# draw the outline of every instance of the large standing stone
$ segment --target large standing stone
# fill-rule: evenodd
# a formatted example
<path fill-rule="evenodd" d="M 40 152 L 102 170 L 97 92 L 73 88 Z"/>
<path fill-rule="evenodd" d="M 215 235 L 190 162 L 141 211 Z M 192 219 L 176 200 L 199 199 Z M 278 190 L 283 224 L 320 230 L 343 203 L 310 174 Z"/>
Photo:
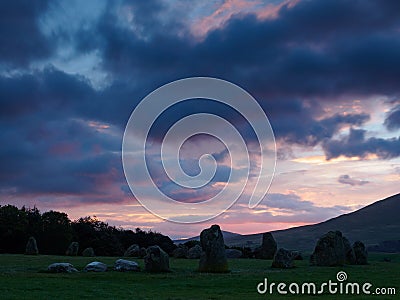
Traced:
<path fill-rule="evenodd" d="M 199 259 L 201 257 L 202 249 L 200 245 L 196 245 L 194 246 L 188 250 L 188 258 L 191 259 Z"/>
<path fill-rule="evenodd" d="M 140 255 L 140 247 L 136 244 L 131 245 L 125 252 L 124 255 L 126 257 L 139 257 Z"/>
<path fill-rule="evenodd" d="M 279 268 L 284 269 L 293 268 L 294 266 L 294 261 L 296 253 L 294 251 L 283 249 L 285 248 L 281 248 L 275 253 L 271 267 L 275 268 Z"/>
<path fill-rule="evenodd" d="M 72 242 L 69 246 L 66 251 L 66 255 L 69 256 L 76 256 L 78 255 L 79 247 L 79 243 L 77 242 Z"/>
<path fill-rule="evenodd" d="M 226 249 L 225 251 L 227 259 L 228 258 L 241 258 L 243 256 L 243 252 L 241 250 L 235 249 Z"/>
<path fill-rule="evenodd" d="M 214 273 L 229 272 L 228 265 L 226 256 L 223 236 L 219 226 L 217 225 L 213 225 L 208 229 L 203 230 L 200 235 L 200 240 L 201 246 L 203 251 L 200 258 L 199 267 L 199 272 L 210 272 Z"/>
<path fill-rule="evenodd" d="M 55 273 L 69 273 L 78 272 L 78 271 L 72 264 L 68 263 L 54 263 L 50 265 L 47 267 L 48 272 Z"/>
<path fill-rule="evenodd" d="M 156 244 L 155 246 L 151 246 L 146 249 L 147 253 L 145 257 L 144 258 L 145 266 L 145 270 L 149 272 L 168 272 L 170 271 L 169 266 L 169 255 L 158 246 Z"/>
<path fill-rule="evenodd" d="M 345 258 L 345 263 L 348 264 L 356 264 L 356 259 L 354 251 L 349 241 L 346 237 L 342 236 L 344 248 Z"/>
<path fill-rule="evenodd" d="M 31 236 L 28 240 L 25 251 L 25 254 L 30 255 L 37 255 L 39 253 L 37 245 L 36 240 L 35 238 Z"/>
<path fill-rule="evenodd" d="M 88 263 L 84 269 L 84 271 L 89 272 L 106 272 L 107 270 L 107 265 L 101 262 L 99 262 L 95 261 L 95 262 Z"/>
<path fill-rule="evenodd" d="M 310 258 L 311 265 L 324 266 L 340 266 L 344 265 L 346 261 L 345 244 L 341 231 L 330 231 L 321 237 L 318 241 L 315 248 L 313 253 Z"/>
<path fill-rule="evenodd" d="M 273 236 L 270 232 L 267 232 L 263 234 L 262 243 L 261 247 L 257 248 L 255 252 L 255 257 L 259 259 L 273 259 L 274 255 L 277 250 L 277 244 Z"/>
<path fill-rule="evenodd" d="M 364 244 L 360 241 L 356 241 L 353 245 L 353 248 L 355 256 L 356 264 L 360 265 L 364 265 L 368 264 L 368 253 L 366 248 Z"/>
<path fill-rule="evenodd" d="M 87 257 L 94 257 L 95 255 L 94 249 L 90 247 L 85 249 L 84 249 L 82 253 L 82 256 Z"/>
<path fill-rule="evenodd" d="M 123 259 L 119 259 L 115 261 L 114 268 L 117 271 L 123 272 L 132 271 L 140 271 L 140 267 L 135 261 L 125 260 Z"/>

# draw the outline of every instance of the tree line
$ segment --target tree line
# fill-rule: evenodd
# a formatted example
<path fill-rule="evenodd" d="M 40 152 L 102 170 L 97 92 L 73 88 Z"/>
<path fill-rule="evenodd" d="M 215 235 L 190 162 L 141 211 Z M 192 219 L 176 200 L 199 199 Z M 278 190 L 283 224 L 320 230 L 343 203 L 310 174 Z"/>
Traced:
<path fill-rule="evenodd" d="M 135 244 L 146 248 L 152 245 L 157 245 L 170 254 L 176 247 L 173 242 L 169 237 L 157 232 L 149 231 L 145 231 L 138 228 L 134 231 L 112 226 L 91 216 L 83 217 L 77 220 L 71 221 L 66 213 L 51 210 L 47 212 L 42 213 L 36 208 L 17 207 L 12 205 L 0 206 L 0 253 L 24 253 L 27 241 L 30 236 L 35 237 L 41 254 L 46 254 L 63 255 L 71 242 L 75 241 L 79 243 L 81 251 L 88 247 L 92 247 L 97 255 L 102 256 L 121 256 L 130 245 Z"/>

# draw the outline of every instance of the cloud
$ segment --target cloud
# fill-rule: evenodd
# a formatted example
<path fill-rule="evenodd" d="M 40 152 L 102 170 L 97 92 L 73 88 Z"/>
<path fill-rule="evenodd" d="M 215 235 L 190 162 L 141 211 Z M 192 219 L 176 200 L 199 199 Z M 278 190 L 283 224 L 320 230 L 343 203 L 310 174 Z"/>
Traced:
<path fill-rule="evenodd" d="M 339 140 L 327 140 L 322 145 L 323 149 L 328 160 L 338 157 L 342 155 L 348 157 L 357 157 L 364 158 L 370 154 L 374 154 L 381 159 L 388 159 L 395 158 L 400 156 L 400 137 L 386 139 L 373 137 L 366 139 L 366 130 L 350 128 L 349 135 Z"/>
<path fill-rule="evenodd" d="M 400 105 L 397 105 L 389 111 L 384 122 L 384 123 L 388 130 L 394 131 L 395 130 L 400 129 Z"/>
<path fill-rule="evenodd" d="M 39 19 L 46 11 L 48 7 L 48 1 L 41 0 L 39 1 L 29 1 L 17 0 L 15 1 L 1 1 L 0 6 L 0 63 L 8 67 L 25 67 L 33 60 L 47 58 L 52 54 L 54 49 L 51 43 L 41 31 Z"/>
<path fill-rule="evenodd" d="M 339 183 L 346 184 L 353 186 L 361 186 L 369 183 L 369 181 L 358 179 L 351 178 L 349 175 L 341 175 L 340 177 L 339 175 L 338 181 Z"/>
<path fill-rule="evenodd" d="M 325 111 L 326 106 L 338 106 L 356 97 L 365 98 L 377 95 L 395 97 L 400 94 L 400 41 L 398 30 L 400 23 L 399 1 L 358 1 L 328 0 L 324 1 L 300 1 L 295 5 L 284 3 L 276 6 L 273 18 L 263 18 L 256 13 L 234 14 L 242 2 L 238 1 L 216 26 L 212 26 L 201 40 L 193 36 L 191 23 L 187 25 L 190 5 L 178 5 L 174 9 L 167 1 L 108 2 L 105 8 L 96 13 L 96 17 L 72 30 L 71 20 L 56 18 L 50 22 L 41 22 L 49 9 L 47 1 L 22 1 L 4 2 L 0 3 L 0 124 L 3 128 L 0 134 L 0 188 L 22 194 L 87 194 L 87 201 L 120 201 L 126 190 L 120 159 L 122 132 L 132 110 L 143 97 L 156 88 L 173 80 L 191 76 L 211 76 L 226 79 L 238 84 L 255 96 L 270 119 L 278 140 L 286 149 L 284 154 L 290 153 L 290 145 L 310 147 L 321 145 L 328 159 L 342 155 L 364 157 L 373 153 L 383 160 L 400 156 L 400 139 L 367 138 L 364 130 L 351 128 L 349 136 L 337 139 L 336 135 L 345 127 L 362 127 L 371 117 L 365 112 L 343 114 Z M 251 143 L 255 134 L 240 114 L 221 105 L 201 102 L 189 102 L 170 109 L 154 128 L 155 141 L 161 137 L 173 122 L 191 113 L 212 111 L 232 121 Z M 60 68 L 59 60 L 68 65 L 68 57 L 90 57 L 94 55 L 100 60 L 95 69 L 88 71 L 80 65 L 70 73 Z M 291 205 L 303 210 L 314 209 L 312 204 L 287 196 L 285 202 L 276 196 L 271 199 L 271 205 Z M 385 126 L 391 130 L 399 129 L 398 106 L 393 107 L 387 115 Z M 104 85 L 96 86 L 80 73 L 85 71 L 106 73 Z M 222 165 L 213 182 L 226 182 L 230 169 Z M 179 194 L 160 174 L 158 183 L 171 193 Z M 57 16 L 63 14 L 62 5 L 53 5 L 50 9 Z M 220 164 L 226 157 L 226 153 L 216 151 L 214 156 Z M 212 192 L 206 190 L 195 195 L 195 200 Z M 87 3 L 84 10 L 90 11 L 90 5 L 98 5 Z M 181 198 L 190 196 L 181 190 Z"/>

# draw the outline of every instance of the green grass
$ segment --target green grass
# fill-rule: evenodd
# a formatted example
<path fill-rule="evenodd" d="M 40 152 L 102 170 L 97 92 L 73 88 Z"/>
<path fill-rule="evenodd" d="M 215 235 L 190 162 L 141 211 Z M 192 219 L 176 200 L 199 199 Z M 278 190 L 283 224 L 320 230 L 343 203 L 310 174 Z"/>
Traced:
<path fill-rule="evenodd" d="M 0 258 L 0 299 L 94 299 L 234 299 L 319 299 L 399 299 L 400 289 L 400 254 L 370 255 L 370 265 L 364 266 L 326 267 L 310 267 L 307 260 L 301 261 L 296 261 L 296 268 L 289 270 L 270 269 L 271 261 L 248 259 L 239 259 L 229 260 L 231 273 L 223 274 L 203 274 L 195 271 L 198 265 L 198 260 L 170 259 L 170 265 L 173 272 L 162 274 L 149 274 L 144 272 L 134 273 L 121 273 L 112 271 L 113 262 L 118 258 L 104 257 L 88 258 L 82 257 L 46 256 L 47 255 L 31 256 L 2 254 Z M 279 295 L 276 291 L 272 294 L 259 295 L 256 290 L 257 284 L 267 276 L 269 282 L 284 282 L 288 284 L 292 282 L 310 282 L 321 283 L 330 280 L 336 280 L 336 273 L 342 270 L 348 274 L 348 281 L 361 283 L 366 282 L 372 283 L 374 287 L 395 287 L 397 296 L 335 295 Z M 83 269 L 86 264 L 95 260 L 103 262 L 110 266 L 110 271 L 103 273 L 52 274 L 41 272 L 46 269 L 48 265 L 54 262 L 70 262 L 79 270 Z M 384 262 L 382 257 L 390 257 L 392 262 Z M 137 261 L 143 269 L 143 259 L 133 259 Z"/>

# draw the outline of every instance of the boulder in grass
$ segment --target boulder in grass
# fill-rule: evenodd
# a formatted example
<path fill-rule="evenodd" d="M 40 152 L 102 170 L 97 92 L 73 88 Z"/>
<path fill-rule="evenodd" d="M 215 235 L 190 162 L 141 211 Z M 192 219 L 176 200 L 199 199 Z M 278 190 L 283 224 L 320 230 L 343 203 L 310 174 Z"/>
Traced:
<path fill-rule="evenodd" d="M 357 265 L 364 265 L 368 264 L 368 253 L 366 248 L 364 244 L 360 241 L 356 241 L 353 245 L 353 249 L 355 256 L 355 260 Z"/>
<path fill-rule="evenodd" d="M 203 252 L 202 252 L 199 263 L 199 271 L 202 272 L 218 273 L 229 272 L 228 264 L 225 250 L 225 246 L 224 242 L 223 235 L 218 225 L 212 225 L 211 227 L 202 231 L 200 235 L 200 241 Z"/>
<path fill-rule="evenodd" d="M 142 247 L 141 246 L 139 253 L 139 258 L 144 258 L 145 257 L 147 253 L 146 248 Z"/>
<path fill-rule="evenodd" d="M 356 259 L 354 251 L 349 241 L 346 237 L 342 236 L 344 248 L 345 262 L 346 264 L 350 264 L 351 265 L 356 264 Z"/>
<path fill-rule="evenodd" d="M 294 257 L 294 260 L 303 260 L 303 257 L 300 251 L 294 250 L 292 250 L 292 253 Z"/>
<path fill-rule="evenodd" d="M 172 254 L 173 257 L 176 258 L 187 258 L 188 256 L 188 250 L 186 246 L 184 245 L 180 245 L 176 248 L 175 248 Z"/>
<path fill-rule="evenodd" d="M 125 252 L 124 255 L 126 257 L 139 257 L 140 255 L 140 247 L 136 244 L 131 245 Z"/>
<path fill-rule="evenodd" d="M 72 242 L 69 246 L 66 251 L 66 255 L 69 256 L 76 256 L 78 255 L 79 247 L 79 243 L 77 242 Z"/>
<path fill-rule="evenodd" d="M 32 235 L 28 240 L 25 251 L 25 254 L 30 255 L 38 255 L 39 253 L 36 240 Z"/>
<path fill-rule="evenodd" d="M 122 272 L 136 271 L 134 272 L 140 271 L 140 266 L 134 261 L 127 260 L 123 259 L 118 259 L 117 261 L 116 259 L 114 266 L 114 270 Z"/>
<path fill-rule="evenodd" d="M 202 249 L 200 245 L 196 245 L 194 246 L 188 250 L 188 258 L 191 259 L 199 259 L 201 257 Z"/>
<path fill-rule="evenodd" d="M 287 250 L 283 248 L 281 248 L 275 253 L 271 267 L 285 269 L 294 268 L 294 264 L 295 252 L 290 250 Z"/>
<path fill-rule="evenodd" d="M 169 257 L 167 253 L 158 246 L 154 245 L 147 248 L 146 252 L 147 252 L 146 256 L 144 257 L 145 267 L 145 271 L 150 272 L 168 272 L 170 271 L 169 264 Z"/>
<path fill-rule="evenodd" d="M 321 237 L 318 241 L 315 248 L 313 253 L 310 258 L 310 264 L 318 266 L 343 266 L 346 262 L 346 251 L 347 247 L 346 244 L 346 240 L 344 241 L 341 231 L 330 231 Z"/>
<path fill-rule="evenodd" d="M 84 249 L 82 253 L 82 256 L 87 257 L 94 257 L 95 255 L 94 249 L 90 247 L 85 249 Z"/>
<path fill-rule="evenodd" d="M 270 232 L 265 232 L 267 233 L 263 233 L 262 241 L 262 245 L 255 250 L 255 258 L 262 259 L 273 259 L 274 255 L 277 250 L 277 244 L 273 236 Z"/>
<path fill-rule="evenodd" d="M 227 259 L 228 258 L 241 258 L 243 256 L 243 252 L 241 250 L 235 249 L 226 249 L 225 251 Z"/>
<path fill-rule="evenodd" d="M 89 272 L 106 272 L 107 270 L 107 265 L 101 262 L 95 261 L 95 262 L 88 263 L 84 269 L 84 271 Z"/>
<path fill-rule="evenodd" d="M 55 273 L 71 273 L 78 272 L 78 271 L 72 264 L 68 263 L 54 263 L 50 265 L 47 267 L 48 272 Z"/>

